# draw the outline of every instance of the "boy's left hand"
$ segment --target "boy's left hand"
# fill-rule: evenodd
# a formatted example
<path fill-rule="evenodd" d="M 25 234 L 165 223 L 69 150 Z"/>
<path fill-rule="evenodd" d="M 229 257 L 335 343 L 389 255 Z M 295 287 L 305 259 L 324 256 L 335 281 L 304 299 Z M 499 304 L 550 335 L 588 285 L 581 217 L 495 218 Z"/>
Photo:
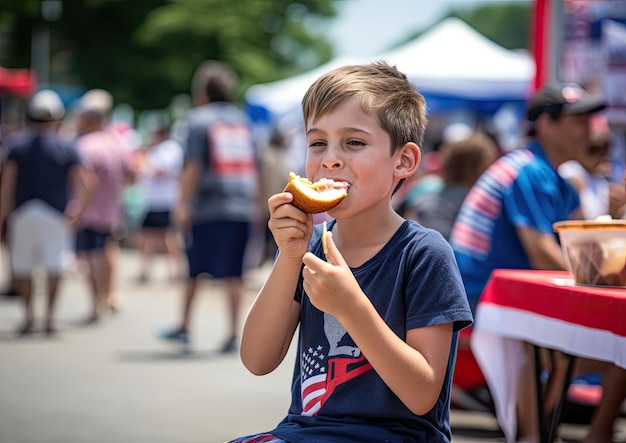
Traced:
<path fill-rule="evenodd" d="M 349 312 L 360 297 L 366 297 L 362 291 L 352 272 L 334 243 L 331 232 L 328 232 L 326 239 L 328 250 L 327 262 L 309 252 L 304 255 L 303 260 L 304 267 L 302 272 L 304 288 L 312 304 L 318 309 L 339 319 L 342 314 Z"/>

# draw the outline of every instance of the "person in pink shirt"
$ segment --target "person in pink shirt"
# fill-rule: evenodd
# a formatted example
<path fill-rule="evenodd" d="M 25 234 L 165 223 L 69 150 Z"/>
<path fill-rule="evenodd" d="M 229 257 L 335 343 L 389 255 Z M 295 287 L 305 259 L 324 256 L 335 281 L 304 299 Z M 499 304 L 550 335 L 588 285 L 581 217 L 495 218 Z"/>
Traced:
<path fill-rule="evenodd" d="M 112 101 L 108 92 L 100 90 L 92 90 L 82 97 L 76 110 L 77 146 L 85 165 L 97 179 L 97 189 L 91 205 L 85 213 L 76 235 L 76 251 L 82 254 L 88 266 L 88 275 L 93 297 L 92 311 L 86 323 L 95 323 L 99 320 L 101 309 L 106 306 L 112 310 L 116 309 L 113 293 L 113 279 L 114 261 L 117 254 L 110 253 L 109 249 L 115 232 L 121 227 L 123 222 L 122 193 L 126 184 L 129 171 L 127 158 L 128 152 L 123 139 L 115 132 L 107 128 Z"/>

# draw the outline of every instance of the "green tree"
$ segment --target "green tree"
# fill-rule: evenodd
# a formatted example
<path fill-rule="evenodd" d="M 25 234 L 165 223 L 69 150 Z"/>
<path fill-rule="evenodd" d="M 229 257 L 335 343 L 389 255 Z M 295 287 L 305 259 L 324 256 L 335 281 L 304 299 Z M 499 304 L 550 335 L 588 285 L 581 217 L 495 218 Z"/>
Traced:
<path fill-rule="evenodd" d="M 509 49 L 527 49 L 529 40 L 531 2 L 511 1 L 485 4 L 470 8 L 453 8 L 444 17 L 455 17 L 461 19 L 474 29 L 499 45 Z M 393 46 L 396 47 L 415 39 L 426 31 L 420 30 Z"/>
<path fill-rule="evenodd" d="M 118 102 L 126 102 L 139 109 L 165 108 L 173 95 L 189 92 L 190 79 L 196 66 L 204 59 L 217 59 L 230 63 L 242 78 L 242 89 L 249 85 L 279 79 L 329 60 L 332 55 L 331 42 L 304 25 L 306 16 L 331 17 L 336 13 L 331 0 L 64 0 L 62 17 L 49 25 L 52 34 L 51 51 L 52 55 L 51 82 L 80 85 L 86 88 L 100 87 L 110 90 Z M 4 66 L 25 67 L 30 65 L 30 37 L 34 26 L 45 24 L 41 16 L 41 0 L 1 0 L 0 32 L 9 37 L 4 56 L 0 61 Z"/>
<path fill-rule="evenodd" d="M 531 6 L 530 2 L 502 2 L 504 3 L 488 4 L 482 5 L 472 9 L 453 9 L 449 15 L 460 19 L 464 21 L 491 40 L 504 47 L 510 49 L 521 49 L 528 48 L 529 38 L 530 10 Z"/>

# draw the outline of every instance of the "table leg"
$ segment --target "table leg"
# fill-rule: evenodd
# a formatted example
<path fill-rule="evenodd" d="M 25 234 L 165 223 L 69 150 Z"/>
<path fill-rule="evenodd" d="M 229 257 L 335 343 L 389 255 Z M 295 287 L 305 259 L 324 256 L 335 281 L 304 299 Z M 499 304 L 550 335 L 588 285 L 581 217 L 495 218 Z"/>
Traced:
<path fill-rule="evenodd" d="M 543 386 L 541 378 L 542 378 L 542 369 L 540 351 L 540 347 L 533 344 L 535 371 L 535 385 L 536 393 L 537 413 L 539 433 L 539 443 L 550 443 L 543 431 L 545 427 L 544 421 L 545 417 L 543 409 L 544 403 Z"/>
<path fill-rule="evenodd" d="M 541 364 L 540 351 L 540 347 L 533 345 L 535 364 L 535 373 L 537 409 L 539 432 L 539 439 L 540 443 L 553 443 L 561 418 L 562 409 L 567 396 L 575 361 L 575 357 L 571 355 L 565 354 L 567 361 L 566 373 L 558 392 L 558 399 L 553 411 L 546 411 L 543 385 L 541 379 L 543 369 Z M 553 367 L 550 372 L 546 384 L 548 390 L 553 382 L 552 378 L 554 366 L 553 350 L 550 350 L 551 363 Z"/>
<path fill-rule="evenodd" d="M 553 442 L 556 436 L 556 432 L 561 421 L 562 409 L 567 397 L 576 358 L 572 355 L 564 354 L 567 359 L 567 365 L 565 377 L 559 391 L 559 398 L 554 410 L 550 417 L 550 422 L 548 423 L 547 436 L 549 442 Z"/>

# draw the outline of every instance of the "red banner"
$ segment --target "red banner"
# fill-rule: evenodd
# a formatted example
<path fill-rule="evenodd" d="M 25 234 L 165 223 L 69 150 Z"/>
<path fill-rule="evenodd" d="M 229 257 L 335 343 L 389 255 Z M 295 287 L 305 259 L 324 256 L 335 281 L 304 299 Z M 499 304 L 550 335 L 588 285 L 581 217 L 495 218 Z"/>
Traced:
<path fill-rule="evenodd" d="M 36 86 L 36 80 L 32 71 L 27 69 L 7 69 L 0 67 L 0 96 L 7 95 L 26 97 L 30 96 L 35 90 Z"/>

